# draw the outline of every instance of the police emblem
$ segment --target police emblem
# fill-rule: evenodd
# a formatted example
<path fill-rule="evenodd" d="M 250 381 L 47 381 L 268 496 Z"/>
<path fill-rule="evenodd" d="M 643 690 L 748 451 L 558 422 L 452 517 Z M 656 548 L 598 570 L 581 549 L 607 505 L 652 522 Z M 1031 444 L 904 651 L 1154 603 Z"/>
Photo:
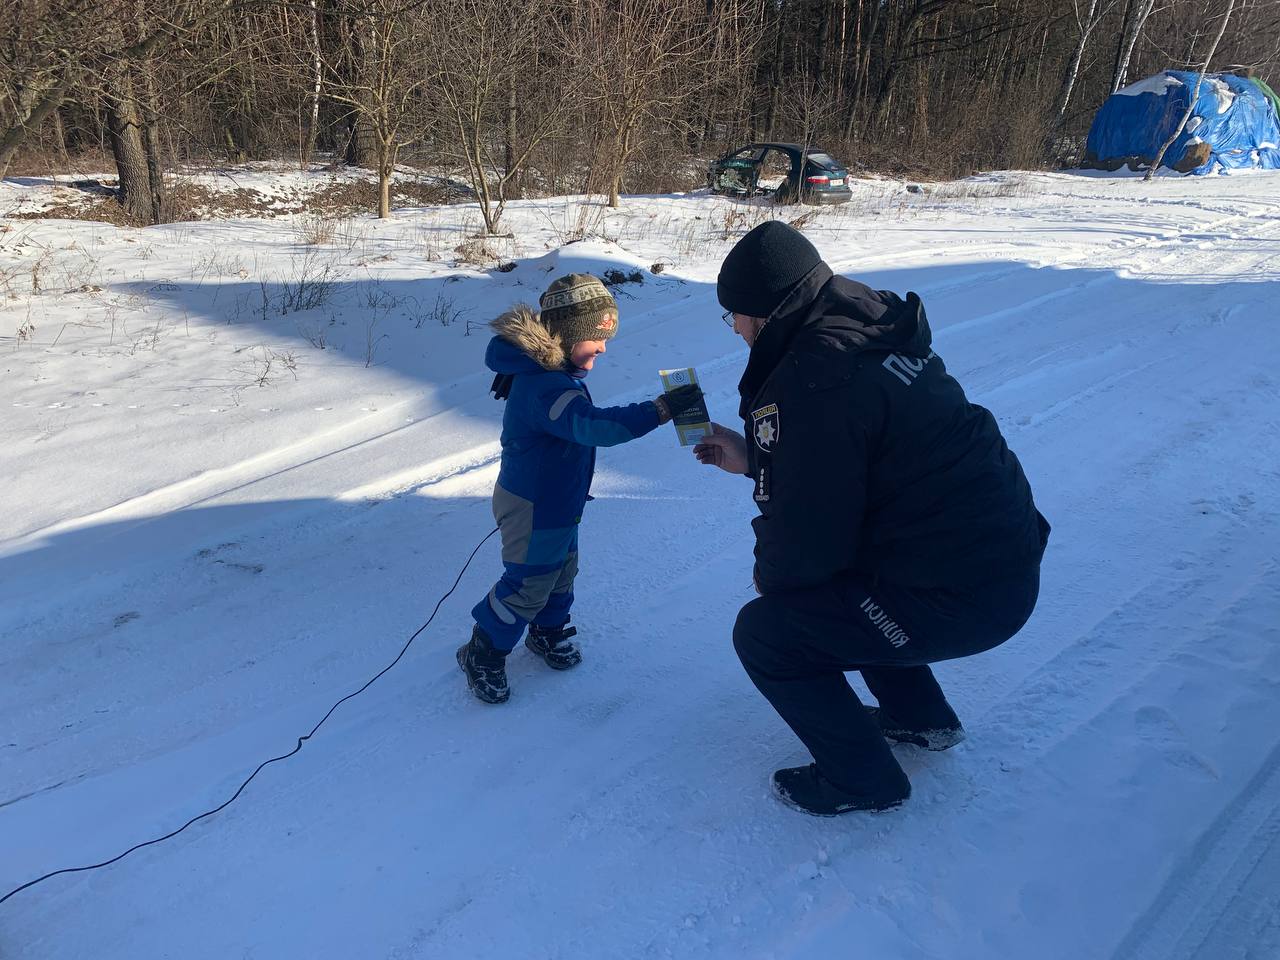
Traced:
<path fill-rule="evenodd" d="M 770 404 L 752 412 L 754 440 L 759 449 L 766 453 L 770 453 L 777 442 L 780 434 L 780 419 L 778 405 Z"/>

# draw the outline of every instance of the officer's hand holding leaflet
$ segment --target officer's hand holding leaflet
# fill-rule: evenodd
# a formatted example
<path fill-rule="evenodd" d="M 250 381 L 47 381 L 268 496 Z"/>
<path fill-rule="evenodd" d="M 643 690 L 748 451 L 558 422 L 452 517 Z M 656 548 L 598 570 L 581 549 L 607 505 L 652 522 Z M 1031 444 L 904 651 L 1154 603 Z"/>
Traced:
<path fill-rule="evenodd" d="M 718 423 L 712 423 L 712 432 L 694 447 L 693 453 L 701 464 L 716 466 L 734 475 L 746 475 L 748 471 L 747 446 L 745 436 Z"/>

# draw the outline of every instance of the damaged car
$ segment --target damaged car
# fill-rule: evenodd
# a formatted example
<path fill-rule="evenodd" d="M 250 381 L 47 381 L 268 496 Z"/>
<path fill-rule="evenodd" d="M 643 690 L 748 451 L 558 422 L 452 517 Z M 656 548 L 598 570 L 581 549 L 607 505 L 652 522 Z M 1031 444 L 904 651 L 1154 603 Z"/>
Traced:
<path fill-rule="evenodd" d="M 789 143 L 754 143 L 734 150 L 708 165 L 708 187 L 713 194 L 744 198 L 768 196 L 780 203 L 833 204 L 847 202 L 852 196 L 846 166 L 816 147 Z"/>

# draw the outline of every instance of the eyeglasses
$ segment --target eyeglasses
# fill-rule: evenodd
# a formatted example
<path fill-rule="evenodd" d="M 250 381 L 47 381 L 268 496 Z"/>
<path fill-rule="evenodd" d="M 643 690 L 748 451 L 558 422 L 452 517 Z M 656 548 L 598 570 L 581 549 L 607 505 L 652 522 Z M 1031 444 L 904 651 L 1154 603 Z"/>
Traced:
<path fill-rule="evenodd" d="M 734 315 L 733 311 L 727 310 L 722 313 L 721 318 L 726 325 L 732 329 L 734 325 Z"/>

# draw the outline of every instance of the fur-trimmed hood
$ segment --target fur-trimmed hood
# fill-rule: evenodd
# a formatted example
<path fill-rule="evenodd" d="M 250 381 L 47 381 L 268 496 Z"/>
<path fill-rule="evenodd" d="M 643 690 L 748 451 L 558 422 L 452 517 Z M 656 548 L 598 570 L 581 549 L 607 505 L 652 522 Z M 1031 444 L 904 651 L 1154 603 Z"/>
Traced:
<path fill-rule="evenodd" d="M 486 358 L 487 365 L 496 372 L 511 374 L 531 371 L 520 360 L 520 356 L 509 356 L 516 352 L 531 361 L 541 370 L 566 372 L 568 358 L 564 345 L 541 323 L 538 312 L 526 304 L 518 304 L 489 324 L 496 335 Z M 500 343 L 514 348 L 514 351 L 496 349 Z"/>

